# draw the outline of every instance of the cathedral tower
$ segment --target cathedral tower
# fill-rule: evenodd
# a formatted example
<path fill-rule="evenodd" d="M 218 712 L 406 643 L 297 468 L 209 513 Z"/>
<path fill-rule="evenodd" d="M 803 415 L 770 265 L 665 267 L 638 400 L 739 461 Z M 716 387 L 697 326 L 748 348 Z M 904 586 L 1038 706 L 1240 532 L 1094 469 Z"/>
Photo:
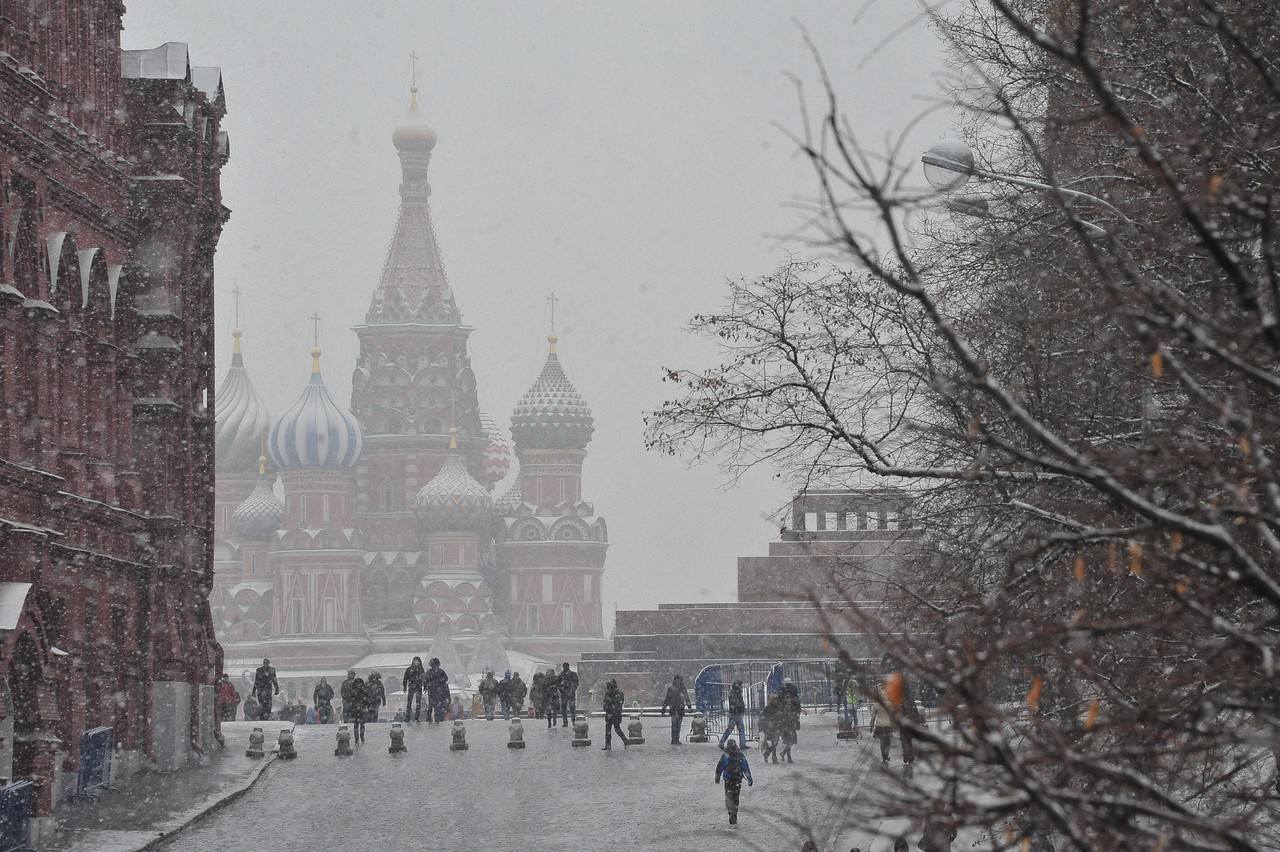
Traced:
<path fill-rule="evenodd" d="M 518 480 L 496 508 L 503 521 L 500 558 L 508 573 L 507 622 L 514 646 L 554 661 L 576 661 L 584 650 L 609 650 L 611 643 L 602 635 L 601 582 L 607 546 L 607 528 L 603 519 L 594 516 L 594 507 L 582 499 L 582 466 L 594 428 L 591 411 L 565 374 L 558 357 L 552 293 L 553 316 L 548 355 L 540 375 L 515 408 L 510 425 L 519 464 Z"/>

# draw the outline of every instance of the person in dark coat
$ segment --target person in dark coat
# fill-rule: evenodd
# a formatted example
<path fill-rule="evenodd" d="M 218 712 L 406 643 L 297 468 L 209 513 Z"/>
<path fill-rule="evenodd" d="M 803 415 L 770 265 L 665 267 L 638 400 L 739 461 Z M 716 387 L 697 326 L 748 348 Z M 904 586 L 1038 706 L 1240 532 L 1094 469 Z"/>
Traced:
<path fill-rule="evenodd" d="M 550 668 L 544 675 L 543 684 L 544 711 L 546 714 L 549 728 L 559 725 L 558 719 L 560 699 L 559 679 L 554 668 Z"/>
<path fill-rule="evenodd" d="M 259 705 L 259 719 L 265 721 L 271 718 L 272 699 L 273 695 L 278 695 L 280 690 L 276 675 L 276 670 L 270 666 L 270 660 L 264 658 L 262 665 L 256 670 L 253 691 Z"/>
<path fill-rule="evenodd" d="M 366 698 L 366 721 L 375 723 L 379 721 L 381 707 L 386 706 L 386 691 L 379 672 L 374 671 L 370 676 L 365 686 Z"/>
<path fill-rule="evenodd" d="M 499 684 L 492 671 L 487 671 L 478 686 L 478 688 L 486 720 L 492 721 L 494 717 L 494 710 L 499 694 Z"/>
<path fill-rule="evenodd" d="M 440 662 L 438 658 L 432 658 L 429 663 L 429 667 L 425 675 L 425 686 L 429 703 L 428 722 L 440 723 L 445 721 L 449 700 L 448 674 L 440 668 Z"/>
<path fill-rule="evenodd" d="M 316 710 L 317 722 L 321 724 L 330 724 L 333 720 L 332 700 L 335 694 L 332 686 L 327 683 L 327 679 L 323 676 L 313 692 L 313 702 Z"/>
<path fill-rule="evenodd" d="M 784 725 L 782 731 L 782 737 L 783 747 L 781 755 L 789 763 L 793 762 L 791 754 L 791 748 L 798 740 L 798 732 L 800 725 L 800 716 L 803 710 L 798 689 L 788 676 L 784 681 L 778 693 L 780 705 L 784 714 Z"/>
<path fill-rule="evenodd" d="M 350 688 L 344 683 L 343 693 L 344 701 L 344 721 L 348 718 L 352 727 L 352 741 L 358 743 L 365 741 L 365 727 L 369 710 L 371 697 L 368 691 L 366 683 L 362 678 L 357 677 L 350 681 Z M 348 703 L 351 709 L 348 712 Z M 348 702 L 348 694 L 351 694 Z"/>
<path fill-rule="evenodd" d="M 504 675 L 503 679 L 497 683 L 496 692 L 497 697 L 504 719 L 509 720 L 511 716 L 512 703 L 511 700 L 511 689 L 512 685 L 511 676 L 511 671 L 507 670 Z"/>
<path fill-rule="evenodd" d="M 741 749 L 747 749 L 743 723 L 743 718 L 746 708 L 743 692 L 743 685 L 741 680 L 734 680 L 731 686 L 728 701 L 728 722 L 721 736 L 719 744 L 723 750 L 727 740 L 736 727 Z"/>
<path fill-rule="evenodd" d="M 407 699 L 405 710 L 405 721 L 420 721 L 423 693 L 425 687 L 426 671 L 420 657 L 415 656 L 409 666 L 405 671 L 402 680 Z M 428 718 L 431 711 L 428 707 Z"/>
<path fill-rule="evenodd" d="M 517 671 L 512 677 L 509 695 L 511 700 L 513 713 L 519 715 L 523 713 L 523 705 L 528 689 Z"/>
<path fill-rule="evenodd" d="M 681 675 L 675 675 L 672 684 L 668 688 L 659 714 L 664 714 L 669 711 L 671 715 L 671 744 L 682 744 L 680 736 L 682 721 L 686 711 L 693 709 Z"/>
<path fill-rule="evenodd" d="M 602 750 L 611 750 L 611 744 L 612 732 L 616 730 L 625 748 L 630 744 L 620 727 L 623 716 L 624 703 L 625 699 L 623 693 L 618 686 L 616 679 L 611 679 L 606 686 L 603 697 L 603 709 L 605 720 L 605 744 Z"/>
<path fill-rule="evenodd" d="M 542 718 L 545 710 L 545 700 L 544 675 L 540 672 L 535 672 L 532 679 L 532 684 L 529 695 L 531 703 L 535 713 L 535 718 Z"/>
<path fill-rule="evenodd" d="M 576 716 L 576 696 L 579 685 L 579 678 L 576 672 L 572 671 L 568 662 L 564 662 L 562 671 L 558 678 L 558 684 L 563 724 L 567 727 Z"/>
<path fill-rule="evenodd" d="M 746 779 L 748 786 L 753 786 L 753 781 L 748 763 L 745 756 L 739 749 L 736 740 L 730 739 L 726 745 L 726 750 L 717 765 L 715 773 L 715 783 L 720 784 L 723 777 L 729 825 L 735 825 L 737 822 L 742 780 Z"/>
<path fill-rule="evenodd" d="M 777 750 L 785 723 L 784 713 L 779 702 L 777 693 L 771 695 L 760 717 L 762 753 L 761 758 L 767 762 L 771 757 L 774 764 L 778 763 Z"/>
<path fill-rule="evenodd" d="M 246 721 L 256 720 L 260 709 L 257 700 L 253 694 L 250 692 L 244 702 L 244 711 Z"/>
<path fill-rule="evenodd" d="M 342 701 L 342 721 L 349 724 L 354 722 L 356 717 L 360 715 L 360 709 L 363 699 L 363 693 L 356 691 L 355 683 L 357 679 L 354 670 L 349 670 L 346 678 L 340 686 L 340 694 Z M 363 681 L 361 681 L 361 691 L 363 687 Z"/>

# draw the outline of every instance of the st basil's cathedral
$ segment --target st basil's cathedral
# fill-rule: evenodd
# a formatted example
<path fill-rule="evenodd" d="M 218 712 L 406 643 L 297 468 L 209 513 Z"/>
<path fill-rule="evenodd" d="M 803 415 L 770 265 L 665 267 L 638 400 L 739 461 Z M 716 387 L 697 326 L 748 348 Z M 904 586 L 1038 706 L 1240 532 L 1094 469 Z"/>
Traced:
<path fill-rule="evenodd" d="M 429 208 L 428 164 L 438 136 L 422 116 L 414 86 L 407 117 L 391 136 L 402 165 L 399 214 L 383 270 L 363 323 L 354 327 L 360 345 L 349 408 L 336 402 L 325 386 L 317 335 L 310 380 L 295 403 L 276 418 L 252 385 L 236 327 L 231 366 L 216 393 L 216 570 L 211 606 L 228 674 L 241 675 L 269 657 L 290 693 L 306 698 L 320 676 L 341 676 L 346 670 L 400 672 L 413 656 L 438 656 L 457 684 L 466 685 L 467 672 L 576 661 L 586 652 L 612 650 L 602 630 L 601 587 L 608 528 L 582 496 L 582 467 L 593 431 L 592 414 L 559 363 L 553 323 L 546 363 L 510 418 L 510 440 L 481 408 L 466 341 L 474 329 L 464 324 L 442 262 Z M 513 484 L 499 498 L 493 491 L 509 474 L 513 454 L 519 468 Z"/>

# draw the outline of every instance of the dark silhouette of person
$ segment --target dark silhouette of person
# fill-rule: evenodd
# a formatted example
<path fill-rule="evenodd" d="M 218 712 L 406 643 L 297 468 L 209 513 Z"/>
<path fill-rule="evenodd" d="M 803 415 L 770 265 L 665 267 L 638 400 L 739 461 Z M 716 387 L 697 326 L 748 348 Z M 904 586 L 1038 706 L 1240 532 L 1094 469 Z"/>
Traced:
<path fill-rule="evenodd" d="M 417 722 L 421 720 L 422 699 L 426 681 L 426 671 L 420 657 L 414 656 L 409 667 L 405 670 L 402 681 L 407 698 L 405 712 L 405 721 L 413 721 Z M 430 722 L 430 708 L 428 708 L 428 717 Z"/>
<path fill-rule="evenodd" d="M 327 683 L 327 679 L 323 676 L 313 692 L 313 701 L 316 711 L 318 724 L 328 724 L 332 722 L 333 716 L 332 700 L 335 694 L 332 686 Z"/>
<path fill-rule="evenodd" d="M 611 744 L 612 732 L 616 730 L 625 748 L 630 744 L 620 727 L 623 716 L 624 703 L 625 699 L 623 693 L 618 686 L 616 679 L 611 679 L 606 686 L 603 697 L 603 708 L 605 720 L 605 744 L 602 750 L 611 750 Z"/>
<path fill-rule="evenodd" d="M 259 719 L 265 721 L 271 718 L 272 699 L 273 695 L 278 695 L 280 691 L 275 669 L 271 667 L 269 659 L 264 659 L 262 665 L 256 670 L 253 691 L 259 706 Z"/>
<path fill-rule="evenodd" d="M 428 722 L 440 723 L 445 721 L 449 700 L 448 674 L 440 666 L 439 658 L 432 658 L 429 663 L 429 667 L 425 675 L 425 684 L 429 705 Z"/>
<path fill-rule="evenodd" d="M 564 662 L 558 681 L 558 685 L 560 694 L 563 723 L 567 727 L 572 719 L 576 719 L 576 696 L 579 684 L 579 678 L 576 672 L 572 671 L 568 662 Z"/>
<path fill-rule="evenodd" d="M 682 721 L 686 711 L 693 709 L 681 675 L 675 675 L 672 684 L 668 688 L 659 714 L 665 714 L 669 711 L 671 715 L 671 743 L 678 745 L 682 744 L 680 736 Z"/>

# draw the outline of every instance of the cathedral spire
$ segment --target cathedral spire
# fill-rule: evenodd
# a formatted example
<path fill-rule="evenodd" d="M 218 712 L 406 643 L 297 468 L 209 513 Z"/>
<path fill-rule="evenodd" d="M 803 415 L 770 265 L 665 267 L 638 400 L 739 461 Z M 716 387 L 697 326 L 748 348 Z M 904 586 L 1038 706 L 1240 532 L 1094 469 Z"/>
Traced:
<path fill-rule="evenodd" d="M 392 134 L 392 141 L 401 161 L 400 210 L 380 281 L 367 316 L 367 323 L 417 322 L 461 324 L 444 268 L 429 209 L 428 165 L 437 140 L 436 132 L 426 120 L 419 102 L 416 74 L 416 56 L 411 55 L 414 61 L 409 107 L 405 118 Z"/>
<path fill-rule="evenodd" d="M 549 355 L 554 356 L 557 354 L 556 345 L 558 341 L 558 337 L 555 330 L 555 316 L 556 302 L 559 301 L 553 290 L 547 298 L 550 308 L 550 332 L 548 336 L 549 350 Z"/>

